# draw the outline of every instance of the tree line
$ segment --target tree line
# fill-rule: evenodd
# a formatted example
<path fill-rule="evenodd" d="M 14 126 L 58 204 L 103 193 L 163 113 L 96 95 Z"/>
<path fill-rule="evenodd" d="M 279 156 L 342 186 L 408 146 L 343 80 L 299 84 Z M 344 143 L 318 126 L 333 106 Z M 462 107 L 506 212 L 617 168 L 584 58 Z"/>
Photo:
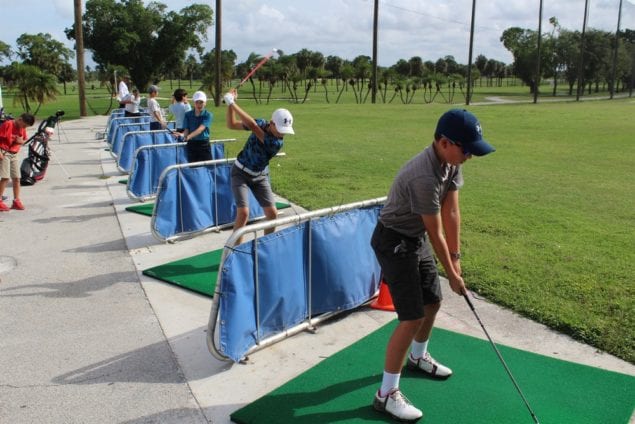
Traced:
<path fill-rule="evenodd" d="M 530 88 L 531 93 L 538 89 L 539 80 L 546 78 L 553 80 L 552 95 L 555 95 L 559 80 L 564 80 L 568 85 L 569 96 L 579 82 L 580 88 L 586 88 L 589 94 L 600 91 L 600 87 L 613 86 L 614 91 L 632 90 L 635 65 L 635 31 L 628 29 L 620 31 L 616 34 L 595 29 L 587 30 L 583 38 L 581 31 L 572 31 L 561 27 L 556 17 L 550 17 L 551 31 L 542 35 L 540 52 L 541 74 L 538 78 L 536 71 L 538 59 L 538 31 L 514 27 L 506 29 L 500 38 L 505 48 L 511 52 L 514 58 L 512 72 Z"/>
<path fill-rule="evenodd" d="M 206 4 L 193 4 L 178 11 L 168 11 L 166 5 L 154 1 L 145 6 L 142 0 L 87 0 L 82 20 L 82 28 L 85 48 L 91 51 L 96 68 L 86 67 L 86 78 L 115 91 L 114 74 L 127 74 L 139 89 L 145 90 L 147 86 L 167 79 L 201 81 L 201 88 L 215 97 L 216 63 L 214 49 L 205 53 L 203 46 L 208 29 L 213 23 L 213 10 Z M 542 35 L 540 52 L 541 76 L 536 75 L 538 32 L 516 27 L 505 29 L 499 40 L 513 55 L 514 63 L 508 64 L 478 55 L 470 72 L 472 85 L 500 86 L 511 78 L 517 78 L 533 92 L 538 89 L 540 80 L 552 80 L 552 95 L 556 95 L 559 80 L 567 83 L 570 95 L 582 74 L 581 84 L 589 93 L 611 86 L 617 91 L 632 89 L 635 63 L 635 31 L 627 29 L 616 34 L 592 29 L 587 32 L 583 50 L 580 32 L 561 28 L 556 18 L 549 19 L 551 31 Z M 320 89 L 328 102 L 339 102 L 343 93 L 351 91 L 357 103 L 366 103 L 372 88 L 372 58 L 366 55 L 360 55 L 351 60 L 332 55 L 326 57 L 320 52 L 303 49 L 297 52 L 273 58 L 250 80 L 251 94 L 256 101 L 268 101 L 275 86 L 294 102 L 303 103 L 310 93 Z M 22 34 L 16 42 L 17 48 L 14 52 L 7 43 L 0 41 L 0 59 L 19 59 L 0 69 L 3 84 L 15 90 L 14 100 L 27 111 L 31 111 L 31 101 L 40 105 L 55 98 L 58 83 L 62 83 L 65 92 L 67 82 L 76 81 L 77 75 L 70 62 L 75 53 L 48 34 Z M 426 102 L 440 101 L 453 102 L 456 96 L 466 96 L 468 66 L 457 62 L 453 56 L 443 56 L 434 61 L 415 56 L 408 59 L 401 59 L 391 66 L 377 68 L 377 91 L 380 101 L 411 103 L 416 93 L 422 93 Z M 247 74 L 260 58 L 253 52 L 243 63 L 237 63 L 237 54 L 231 49 L 221 51 L 220 77 L 224 86 Z M 65 29 L 68 39 L 75 40 L 75 24 Z M 614 53 L 617 58 L 615 69 L 611 66 Z"/>

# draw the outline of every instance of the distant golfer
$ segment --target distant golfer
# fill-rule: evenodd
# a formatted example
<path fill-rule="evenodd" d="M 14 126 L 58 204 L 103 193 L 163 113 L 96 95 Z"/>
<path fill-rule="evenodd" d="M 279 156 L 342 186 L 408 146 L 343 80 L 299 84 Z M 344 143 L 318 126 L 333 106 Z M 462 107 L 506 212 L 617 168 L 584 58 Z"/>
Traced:
<path fill-rule="evenodd" d="M 167 126 L 161 107 L 156 99 L 159 92 L 159 88 L 155 85 L 151 85 L 148 90 L 149 96 L 147 100 L 147 108 L 150 115 L 150 130 L 156 131 L 157 130 L 165 129 Z"/>
<path fill-rule="evenodd" d="M 194 109 L 186 112 L 183 119 L 183 138 L 187 142 L 186 147 L 187 156 L 189 162 L 196 162 L 212 160 L 213 158 L 210 143 L 210 132 L 213 119 L 213 114 L 205 109 L 207 98 L 205 93 L 201 91 L 196 91 L 193 96 L 194 105 Z"/>
<path fill-rule="evenodd" d="M 412 422 L 421 418 L 423 413 L 409 402 L 401 393 L 399 387 L 400 374 L 410 347 L 407 366 L 434 378 L 445 379 L 452 375 L 452 370 L 433 359 L 428 350 L 428 343 L 436 316 L 441 304 L 442 296 L 437 268 L 430 246 L 445 269 L 452 290 L 461 296 L 467 291 L 461 275 L 459 189 L 463 184 L 461 165 L 473 156 L 483 156 L 496 150 L 482 138 L 481 124 L 473 114 L 465 110 L 453 109 L 442 115 L 437 124 L 433 143 L 405 164 L 398 173 L 391 187 L 372 237 L 371 242 L 393 301 L 399 322 L 388 343 L 381 386 L 375 395 L 373 405 L 376 410 L 384 412 L 398 420 Z"/>
<path fill-rule="evenodd" d="M 294 134 L 293 126 L 293 117 L 287 109 L 278 109 L 273 112 L 271 120 L 257 119 L 253 118 L 236 104 L 237 94 L 236 89 L 224 95 L 225 102 L 228 106 L 227 119 L 227 127 L 236 130 L 247 130 L 252 132 L 237 158 L 231 171 L 231 185 L 237 208 L 237 214 L 234 225 L 234 230 L 246 225 L 249 215 L 248 193 L 250 189 L 263 209 L 267 219 L 272 220 L 277 217 L 277 210 L 275 204 L 275 199 L 269 181 L 269 162 L 282 148 L 284 134 Z M 266 235 L 276 229 L 272 228 L 265 231 Z M 236 244 L 240 244 L 243 238 L 239 238 Z"/>

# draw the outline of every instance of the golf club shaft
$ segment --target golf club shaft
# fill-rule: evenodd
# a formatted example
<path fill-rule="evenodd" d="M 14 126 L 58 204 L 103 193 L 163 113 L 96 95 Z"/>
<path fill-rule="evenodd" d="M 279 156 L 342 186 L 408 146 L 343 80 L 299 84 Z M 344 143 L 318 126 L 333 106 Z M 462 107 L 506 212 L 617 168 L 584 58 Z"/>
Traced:
<path fill-rule="evenodd" d="M 540 424 L 536 416 L 525 397 L 502 356 L 489 334 L 476 311 L 472 303 L 467 294 L 463 294 L 464 297 L 469 306 L 488 339 L 493 348 L 511 380 L 526 406 L 533 419 L 536 424 Z"/>
<path fill-rule="evenodd" d="M 54 152 L 52 151 L 54 150 L 49 149 L 49 151 L 51 154 L 51 155 L 62 170 L 65 175 L 66 175 L 68 179 L 70 179 L 72 178 L 65 168 L 61 163 Z"/>
<path fill-rule="evenodd" d="M 275 50 L 273 50 L 269 53 L 257 64 L 254 67 L 240 82 L 237 86 L 236 89 L 240 88 L 252 75 L 270 59 L 273 55 Z"/>

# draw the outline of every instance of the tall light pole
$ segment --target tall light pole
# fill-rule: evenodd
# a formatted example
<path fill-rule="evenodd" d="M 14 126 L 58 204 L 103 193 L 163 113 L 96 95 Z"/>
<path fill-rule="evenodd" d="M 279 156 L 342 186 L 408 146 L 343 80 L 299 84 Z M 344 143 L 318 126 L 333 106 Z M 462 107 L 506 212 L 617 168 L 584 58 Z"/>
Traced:
<path fill-rule="evenodd" d="M 541 78 L 541 50 L 542 28 L 542 18 L 543 4 L 543 0 L 540 0 L 539 13 L 538 37 L 537 44 L 537 64 L 536 75 L 535 80 L 536 78 L 534 93 L 533 103 L 536 104 L 537 102 L 538 94 Z"/>
<path fill-rule="evenodd" d="M 585 4 L 583 25 L 582 29 L 580 47 L 580 57 L 577 86 L 576 101 L 579 101 L 581 93 L 583 89 L 581 86 L 583 81 L 584 67 L 584 61 L 585 39 L 585 35 L 586 27 L 588 19 L 588 0 L 585 0 Z"/>
<path fill-rule="evenodd" d="M 81 0 L 74 0 L 75 35 L 76 43 L 76 61 L 77 65 L 78 87 L 80 110 L 80 116 L 83 117 L 87 116 L 85 89 L 84 58 L 83 34 L 82 21 L 82 7 Z"/>
<path fill-rule="evenodd" d="M 378 0 L 374 0 L 374 11 L 373 34 L 372 69 L 372 75 L 371 88 L 372 92 L 371 101 L 374 105 L 376 103 L 377 83 L 378 78 L 377 73 L 377 61 L 378 27 Z"/>
<path fill-rule="evenodd" d="M 475 14 L 476 0 L 473 0 L 472 4 L 471 27 L 470 31 L 469 52 L 468 66 L 467 79 L 468 79 L 467 84 L 467 88 L 466 105 L 469 105 L 470 103 L 472 92 L 472 83 L 471 79 L 473 47 L 474 30 L 475 20 Z"/>
<path fill-rule="evenodd" d="M 610 95 L 610 99 L 613 99 L 616 85 L 616 72 L 617 56 L 619 44 L 619 37 L 621 18 L 622 4 L 622 0 L 620 0 L 619 5 L 618 15 L 617 26 L 615 37 L 615 43 L 614 47 L 612 69 L 611 74 Z"/>
<path fill-rule="evenodd" d="M 216 92 L 215 99 L 215 105 L 216 107 L 220 106 L 222 94 L 221 93 L 222 88 L 221 81 L 222 64 L 221 57 L 222 34 L 221 29 L 221 20 L 222 22 L 221 9 L 222 9 L 221 0 L 216 0 L 216 22 L 215 35 L 216 39 L 215 42 L 216 46 L 215 53 L 215 65 L 216 69 L 215 88 Z"/>

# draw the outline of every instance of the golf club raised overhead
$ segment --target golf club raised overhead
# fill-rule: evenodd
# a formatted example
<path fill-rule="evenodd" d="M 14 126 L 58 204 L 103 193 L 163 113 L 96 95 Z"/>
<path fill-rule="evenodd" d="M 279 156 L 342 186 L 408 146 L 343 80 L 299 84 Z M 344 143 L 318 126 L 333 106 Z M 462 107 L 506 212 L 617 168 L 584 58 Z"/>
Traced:
<path fill-rule="evenodd" d="M 270 52 L 261 59 L 248 73 L 238 84 L 235 88 L 236 92 L 246 81 L 248 81 L 251 76 L 261 67 L 275 54 L 279 56 L 281 52 L 277 48 L 273 48 Z M 223 98 L 222 102 L 225 103 L 225 101 Z"/>
<path fill-rule="evenodd" d="M 275 48 L 273 48 L 270 52 L 261 59 L 250 71 L 240 82 L 235 88 L 238 89 L 261 67 L 275 54 L 279 54 L 279 50 Z"/>

